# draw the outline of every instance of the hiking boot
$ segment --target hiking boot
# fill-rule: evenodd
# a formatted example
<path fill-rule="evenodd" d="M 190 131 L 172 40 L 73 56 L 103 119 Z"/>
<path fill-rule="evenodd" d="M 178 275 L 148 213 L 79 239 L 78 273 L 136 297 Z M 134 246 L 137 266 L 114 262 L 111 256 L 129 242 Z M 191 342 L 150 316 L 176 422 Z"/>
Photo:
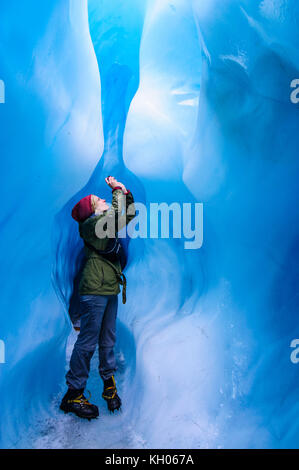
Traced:
<path fill-rule="evenodd" d="M 104 381 L 104 390 L 102 394 L 102 397 L 106 400 L 108 408 L 109 411 L 114 413 L 115 410 L 119 410 L 121 407 L 121 400 L 117 393 L 116 385 L 115 381 L 114 376 L 111 376 L 110 378 Z"/>
<path fill-rule="evenodd" d="M 85 397 L 83 393 L 84 389 L 78 390 L 68 389 L 67 393 L 65 394 L 60 405 L 60 409 L 66 413 L 72 412 L 78 416 L 78 417 L 83 418 L 90 420 L 98 417 L 99 415 L 98 407 L 90 403 Z"/>

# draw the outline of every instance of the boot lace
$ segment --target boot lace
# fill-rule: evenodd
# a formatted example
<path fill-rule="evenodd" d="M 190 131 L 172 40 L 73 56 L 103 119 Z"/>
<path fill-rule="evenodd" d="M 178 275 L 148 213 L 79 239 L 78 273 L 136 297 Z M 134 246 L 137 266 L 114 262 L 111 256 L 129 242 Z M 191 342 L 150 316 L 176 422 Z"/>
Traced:
<path fill-rule="evenodd" d="M 85 394 L 80 394 L 79 396 L 74 399 L 70 400 L 67 401 L 70 403 L 77 403 L 81 405 L 82 406 L 86 405 L 91 406 L 93 405 L 89 402 L 90 397 L 91 399 L 91 394 L 88 390 L 89 396 L 88 400 L 84 395 Z"/>

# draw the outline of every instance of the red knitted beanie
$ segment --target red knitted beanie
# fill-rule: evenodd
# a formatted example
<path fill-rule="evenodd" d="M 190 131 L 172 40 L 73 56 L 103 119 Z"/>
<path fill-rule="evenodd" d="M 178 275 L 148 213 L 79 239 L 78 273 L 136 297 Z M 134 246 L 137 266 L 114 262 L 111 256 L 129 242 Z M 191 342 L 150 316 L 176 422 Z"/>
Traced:
<path fill-rule="evenodd" d="M 92 207 L 91 199 L 91 195 L 88 195 L 80 200 L 77 204 L 73 207 L 71 215 L 77 222 L 81 222 L 88 218 L 94 211 Z"/>

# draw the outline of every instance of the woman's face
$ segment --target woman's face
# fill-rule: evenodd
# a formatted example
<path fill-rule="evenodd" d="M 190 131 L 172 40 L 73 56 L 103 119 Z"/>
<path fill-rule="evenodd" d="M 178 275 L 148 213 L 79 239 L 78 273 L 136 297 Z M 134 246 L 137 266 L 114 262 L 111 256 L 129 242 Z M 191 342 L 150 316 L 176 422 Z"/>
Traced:
<path fill-rule="evenodd" d="M 102 199 L 97 196 L 93 195 L 93 204 L 95 211 L 95 212 L 99 211 L 103 212 L 109 209 L 109 208 L 108 204 L 107 204 L 105 199 Z"/>

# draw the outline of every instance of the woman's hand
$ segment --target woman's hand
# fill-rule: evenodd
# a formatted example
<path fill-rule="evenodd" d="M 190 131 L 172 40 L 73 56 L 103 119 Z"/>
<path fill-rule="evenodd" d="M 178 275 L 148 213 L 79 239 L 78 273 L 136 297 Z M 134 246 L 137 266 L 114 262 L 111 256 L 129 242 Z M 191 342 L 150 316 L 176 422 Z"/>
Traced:
<path fill-rule="evenodd" d="M 113 189 L 117 186 L 118 186 L 118 184 L 117 180 L 113 177 L 111 176 L 109 176 L 105 178 L 105 181 L 110 188 Z"/>
<path fill-rule="evenodd" d="M 123 183 L 122 183 L 118 181 L 113 177 L 111 176 L 109 176 L 105 178 L 105 183 L 106 181 L 107 185 L 113 189 L 116 187 L 120 187 L 125 194 L 127 192 L 126 188 Z"/>

